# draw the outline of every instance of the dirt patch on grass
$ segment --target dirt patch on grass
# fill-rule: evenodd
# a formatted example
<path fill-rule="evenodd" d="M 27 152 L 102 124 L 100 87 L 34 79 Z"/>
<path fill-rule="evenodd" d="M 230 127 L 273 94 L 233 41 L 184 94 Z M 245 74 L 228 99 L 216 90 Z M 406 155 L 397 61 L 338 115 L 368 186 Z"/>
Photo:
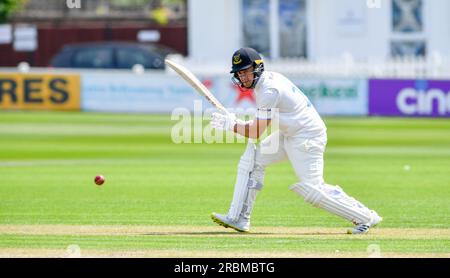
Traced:
<path fill-rule="evenodd" d="M 72 235 L 77 236 L 150 236 L 165 237 L 222 237 L 226 238 L 245 237 L 271 238 L 340 239 L 356 238 L 373 240 L 380 239 L 413 239 L 450 240 L 450 229 L 425 229 L 377 228 L 371 229 L 370 233 L 365 235 L 346 235 L 347 228 L 295 227 L 254 227 L 251 233 L 240 233 L 217 226 L 146 226 L 120 225 L 116 226 L 110 225 L 0 225 L 0 235 L 9 235 L 68 236 Z M 401 258 L 418 258 L 439 257 L 450 258 L 450 252 L 436 253 L 412 252 L 386 252 L 370 254 L 366 252 L 353 252 L 336 250 L 315 252 L 303 251 L 285 251 L 275 250 L 269 251 L 247 250 L 246 252 L 225 250 L 190 250 L 168 249 L 163 250 L 155 249 L 134 249 L 114 250 L 85 248 L 81 250 L 75 250 L 69 246 L 65 249 L 33 248 L 6 248 L 0 248 L 0 257 L 112 257 L 116 258 L 129 257 L 160 258 L 290 258 L 312 258 L 316 257 L 325 258 L 355 258 L 378 257 Z"/>
<path fill-rule="evenodd" d="M 250 233 L 240 233 L 217 226 L 148 226 L 134 225 L 120 225 L 116 226 L 110 225 L 0 225 L 0 234 L 29 235 L 74 235 L 81 236 L 85 235 L 140 236 L 144 235 L 167 236 L 195 236 L 203 237 L 208 236 L 221 237 L 237 237 L 241 236 L 260 237 L 305 237 L 336 238 L 361 237 L 369 239 L 382 239 L 386 238 L 395 239 L 450 239 L 450 229 L 394 228 L 374 228 L 370 230 L 369 234 L 361 235 L 350 235 L 346 234 L 347 228 L 297 227 L 254 227 Z"/>

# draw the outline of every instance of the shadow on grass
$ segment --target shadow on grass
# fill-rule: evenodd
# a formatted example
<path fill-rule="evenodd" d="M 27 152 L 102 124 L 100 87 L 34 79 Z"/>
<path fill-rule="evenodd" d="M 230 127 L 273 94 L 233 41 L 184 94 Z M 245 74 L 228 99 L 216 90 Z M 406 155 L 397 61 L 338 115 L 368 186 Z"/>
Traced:
<path fill-rule="evenodd" d="M 177 236 L 175 235 L 182 236 L 212 236 L 216 235 L 233 236 L 296 236 L 294 235 L 301 236 L 320 236 L 341 235 L 345 235 L 347 232 L 309 232 L 279 233 L 257 232 L 245 232 L 225 231 L 221 232 L 217 231 L 211 232 L 212 231 L 204 232 L 200 231 L 198 232 L 152 232 L 140 234 L 146 236 Z"/>

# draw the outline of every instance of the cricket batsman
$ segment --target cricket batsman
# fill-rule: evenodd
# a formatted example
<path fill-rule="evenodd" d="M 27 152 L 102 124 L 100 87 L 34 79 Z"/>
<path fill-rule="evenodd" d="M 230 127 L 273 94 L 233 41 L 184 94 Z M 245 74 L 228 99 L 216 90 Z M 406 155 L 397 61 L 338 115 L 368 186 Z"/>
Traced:
<path fill-rule="evenodd" d="M 263 59 L 253 48 L 242 48 L 233 53 L 231 73 L 234 82 L 244 89 L 254 89 L 257 111 L 254 120 L 245 122 L 238 119 L 232 114 L 213 113 L 210 126 L 219 130 L 230 130 L 243 136 L 254 139 L 258 139 L 272 122 L 277 121 L 279 130 L 269 135 L 257 146 L 250 140 L 239 162 L 233 197 L 230 208 L 227 214 L 212 213 L 211 217 L 213 221 L 227 228 L 232 228 L 240 232 L 248 232 L 250 228 L 250 217 L 257 194 L 262 188 L 264 183 L 264 172 L 266 167 L 274 163 L 287 159 L 291 162 L 299 181 L 291 186 L 290 190 L 303 197 L 305 201 L 349 221 L 355 225 L 347 233 L 356 234 L 367 233 L 370 228 L 378 224 L 383 219 L 377 213 L 345 193 L 341 187 L 325 183 L 323 177 L 323 157 L 327 141 L 326 127 L 320 116 L 300 89 L 284 76 L 278 73 L 265 71 Z M 277 146 L 274 150 L 271 146 Z"/>

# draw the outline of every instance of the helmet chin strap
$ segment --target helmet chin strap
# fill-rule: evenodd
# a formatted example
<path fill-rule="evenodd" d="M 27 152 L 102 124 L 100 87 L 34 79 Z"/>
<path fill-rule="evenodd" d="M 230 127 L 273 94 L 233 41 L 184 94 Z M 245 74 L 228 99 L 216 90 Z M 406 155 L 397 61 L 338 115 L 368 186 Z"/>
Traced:
<path fill-rule="evenodd" d="M 243 87 L 246 89 L 254 89 L 259 78 L 260 77 L 255 77 L 257 78 L 254 78 L 252 83 L 250 87 Z"/>
<path fill-rule="evenodd" d="M 254 89 L 260 77 L 260 75 L 257 75 L 255 74 L 256 70 L 254 73 L 255 78 L 254 76 L 253 81 L 250 87 L 249 88 L 247 87 L 241 86 L 244 87 L 246 89 Z"/>
<path fill-rule="evenodd" d="M 256 66 L 255 67 L 253 72 L 254 76 L 253 81 L 250 88 L 252 89 L 255 88 L 255 87 L 261 76 L 264 70 L 264 68 L 263 64 L 260 64 Z"/>

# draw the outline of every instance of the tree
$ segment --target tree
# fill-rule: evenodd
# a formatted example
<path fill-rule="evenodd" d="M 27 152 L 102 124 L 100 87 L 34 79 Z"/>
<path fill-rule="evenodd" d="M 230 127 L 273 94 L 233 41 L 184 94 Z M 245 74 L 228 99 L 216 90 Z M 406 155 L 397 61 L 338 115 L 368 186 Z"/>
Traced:
<path fill-rule="evenodd" d="M 17 1 L 19 0 L 0 0 L 0 23 L 5 23 L 11 15 L 21 7 L 24 1 L 23 0 Z"/>

